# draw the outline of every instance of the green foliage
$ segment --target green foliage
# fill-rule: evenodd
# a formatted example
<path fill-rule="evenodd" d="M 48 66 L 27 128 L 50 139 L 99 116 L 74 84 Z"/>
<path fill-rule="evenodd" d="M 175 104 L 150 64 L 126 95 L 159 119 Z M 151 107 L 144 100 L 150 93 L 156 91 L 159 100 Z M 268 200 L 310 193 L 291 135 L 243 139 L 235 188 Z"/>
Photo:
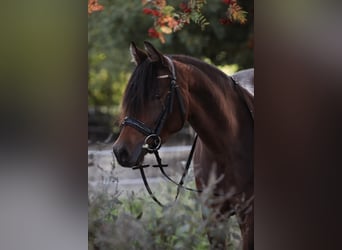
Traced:
<path fill-rule="evenodd" d="M 202 31 L 205 29 L 205 28 L 209 23 L 204 15 L 200 12 L 192 12 L 190 15 L 191 20 L 193 20 L 195 24 L 197 24 L 201 27 Z"/>
<path fill-rule="evenodd" d="M 162 14 L 166 15 L 169 14 L 170 14 L 176 9 L 172 6 L 169 5 L 165 6 L 162 10 Z"/>
<path fill-rule="evenodd" d="M 209 23 L 206 18 L 202 13 L 202 9 L 206 2 L 205 0 L 192 0 L 194 1 L 190 1 L 191 9 L 193 9 L 193 10 L 190 15 L 190 19 L 200 26 L 202 31 L 204 31 L 205 28 Z"/>
<path fill-rule="evenodd" d="M 88 102 L 90 106 L 115 106 L 119 105 L 123 91 L 129 77 L 129 73 L 133 67 L 129 52 L 129 45 L 130 41 L 135 40 L 140 41 L 146 38 L 145 34 L 136 29 L 137 26 L 143 29 L 148 29 L 148 21 L 142 14 L 140 5 L 133 1 L 115 0 L 104 0 L 100 2 L 105 6 L 104 11 L 92 13 L 88 19 L 88 59 L 89 69 Z"/>
<path fill-rule="evenodd" d="M 197 194 L 189 192 L 182 192 L 180 199 L 176 202 L 172 202 L 173 198 L 170 194 L 170 190 L 163 185 L 158 188 L 158 196 L 164 197 L 163 202 L 167 204 L 164 208 L 159 207 L 150 197 L 142 194 L 130 193 L 124 196 L 117 191 L 111 195 L 103 191 L 95 193 L 90 192 L 91 196 L 89 204 L 89 232 L 89 249 L 94 249 L 95 244 L 100 249 L 118 249 L 122 250 L 147 249 L 165 250 L 184 249 L 195 249 L 202 250 L 209 249 L 209 243 L 207 239 L 206 230 L 228 237 L 229 241 L 228 249 L 237 249 L 240 243 L 240 234 L 238 225 L 235 219 L 228 220 L 228 223 L 219 223 L 214 220 L 214 211 L 203 205 L 208 203 L 208 197 L 206 194 L 200 197 Z M 202 220 L 201 207 L 204 214 L 205 212 L 208 219 Z"/>

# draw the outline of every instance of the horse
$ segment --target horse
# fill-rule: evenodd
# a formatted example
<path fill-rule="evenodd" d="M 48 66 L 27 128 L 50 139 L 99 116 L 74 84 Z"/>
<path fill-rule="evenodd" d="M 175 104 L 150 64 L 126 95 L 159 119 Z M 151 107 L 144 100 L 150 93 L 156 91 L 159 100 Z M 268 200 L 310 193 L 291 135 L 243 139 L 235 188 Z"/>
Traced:
<path fill-rule="evenodd" d="M 184 55 L 165 55 L 158 50 L 150 43 L 145 40 L 144 44 L 145 50 L 139 48 L 132 42 L 129 49 L 136 67 L 128 82 L 122 101 L 121 123 L 122 127 L 119 135 L 113 146 L 113 151 L 120 165 L 124 167 L 133 168 L 141 164 L 147 153 L 156 152 L 169 136 L 179 131 L 187 121 L 198 135 L 198 139 L 193 158 L 193 163 L 196 187 L 201 191 L 210 186 L 214 177 L 213 193 L 222 195 L 223 199 L 213 205 L 219 210 L 218 219 L 226 219 L 233 214 L 237 216 L 241 232 L 243 250 L 254 249 L 254 172 L 253 168 L 254 116 L 254 69 L 240 71 L 231 76 L 227 75 L 214 66 L 192 57 Z M 225 249 L 226 239 L 218 238 L 208 232 L 208 238 L 213 249 Z"/>

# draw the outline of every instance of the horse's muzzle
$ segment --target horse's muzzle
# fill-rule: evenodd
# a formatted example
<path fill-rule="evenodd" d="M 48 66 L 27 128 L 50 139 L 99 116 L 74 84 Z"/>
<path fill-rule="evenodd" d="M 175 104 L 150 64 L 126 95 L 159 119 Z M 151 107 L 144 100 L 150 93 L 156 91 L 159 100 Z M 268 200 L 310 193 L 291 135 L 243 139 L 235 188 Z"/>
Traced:
<path fill-rule="evenodd" d="M 118 145 L 114 144 L 113 149 L 114 154 L 119 164 L 123 167 L 131 168 L 141 163 L 143 159 L 145 154 L 144 153 L 142 149 L 141 151 L 141 147 L 138 147 L 135 151 L 131 152 L 128 149 L 128 148 L 123 145 Z"/>
<path fill-rule="evenodd" d="M 117 160 L 121 166 L 126 167 L 131 167 L 132 163 L 131 164 L 129 154 L 127 150 L 127 149 L 123 147 L 117 148 L 113 147 L 113 151 Z"/>

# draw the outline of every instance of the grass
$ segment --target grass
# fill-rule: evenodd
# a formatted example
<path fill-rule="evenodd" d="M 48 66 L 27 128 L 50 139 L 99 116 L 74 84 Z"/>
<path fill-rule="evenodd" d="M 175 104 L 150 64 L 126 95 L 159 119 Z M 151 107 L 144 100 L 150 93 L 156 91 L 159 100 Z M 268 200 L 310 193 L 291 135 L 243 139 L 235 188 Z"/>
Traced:
<path fill-rule="evenodd" d="M 222 237 L 229 237 L 227 249 L 238 249 L 240 242 L 240 232 L 235 218 L 231 219 L 226 223 L 217 223 L 214 219 L 214 211 L 205 206 L 209 200 L 206 194 L 199 196 L 195 193 L 186 191 L 180 193 L 180 197 L 175 203 L 173 200 L 174 186 L 166 185 L 163 183 L 156 188 L 158 197 L 162 197 L 162 202 L 167 205 L 162 208 L 157 205 L 146 193 L 124 192 L 116 188 L 110 192 L 105 185 L 100 186 L 93 190 L 89 190 L 88 225 L 88 232 L 89 236 L 88 243 L 88 250 L 95 250 L 99 249 L 104 250 L 133 250 L 137 249 L 174 250 L 188 249 L 205 250 L 210 248 L 206 233 L 208 229 Z M 206 219 L 202 220 L 202 212 L 206 215 Z"/>

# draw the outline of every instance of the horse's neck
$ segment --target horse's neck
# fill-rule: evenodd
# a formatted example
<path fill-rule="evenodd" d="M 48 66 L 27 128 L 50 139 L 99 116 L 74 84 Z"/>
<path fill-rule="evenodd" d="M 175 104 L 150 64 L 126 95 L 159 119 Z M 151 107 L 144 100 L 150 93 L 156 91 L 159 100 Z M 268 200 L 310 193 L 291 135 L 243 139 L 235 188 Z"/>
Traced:
<path fill-rule="evenodd" d="M 188 119 L 190 124 L 199 135 L 202 141 L 217 153 L 221 151 L 224 155 L 224 149 L 227 148 L 227 142 L 232 143 L 239 140 L 240 118 L 238 114 L 238 105 L 239 97 L 235 91 L 233 83 L 231 79 L 227 77 L 216 77 L 215 82 L 205 73 L 196 68 L 192 71 L 192 79 L 188 80 L 189 98 L 189 115 Z"/>

